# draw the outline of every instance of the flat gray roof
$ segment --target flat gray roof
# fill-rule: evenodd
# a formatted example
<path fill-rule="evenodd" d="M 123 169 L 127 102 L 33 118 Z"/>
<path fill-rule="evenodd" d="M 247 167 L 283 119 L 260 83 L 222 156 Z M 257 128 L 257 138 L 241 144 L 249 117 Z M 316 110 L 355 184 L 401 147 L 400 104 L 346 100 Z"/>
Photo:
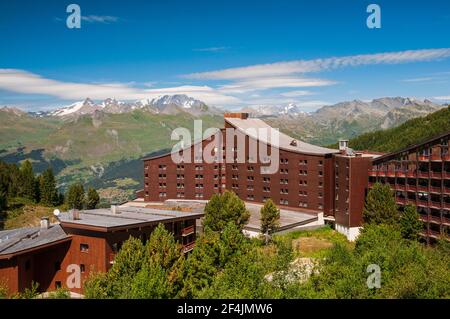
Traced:
<path fill-rule="evenodd" d="M 61 213 L 59 219 L 64 226 L 65 223 L 78 225 L 105 228 L 110 228 L 134 226 L 138 226 L 143 224 L 147 224 L 163 222 L 180 219 L 199 218 L 203 216 L 203 212 L 189 212 L 173 211 L 136 207 L 117 207 L 117 212 L 113 213 L 111 209 L 100 209 L 80 211 L 79 214 L 79 219 L 73 219 L 72 215 L 68 212 Z"/>
<path fill-rule="evenodd" d="M 56 224 L 57 225 L 50 225 L 48 229 L 42 229 L 39 227 L 22 228 L 0 231 L 0 256 L 3 255 L 14 254 L 23 251 L 69 238 L 60 225 Z"/>

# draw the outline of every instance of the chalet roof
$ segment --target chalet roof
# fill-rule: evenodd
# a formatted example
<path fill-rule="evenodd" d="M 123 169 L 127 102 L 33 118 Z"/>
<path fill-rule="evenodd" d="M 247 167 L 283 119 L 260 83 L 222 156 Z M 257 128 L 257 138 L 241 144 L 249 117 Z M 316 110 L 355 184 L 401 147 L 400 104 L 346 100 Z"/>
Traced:
<path fill-rule="evenodd" d="M 60 213 L 59 219 L 63 227 L 70 227 L 92 229 L 96 229 L 100 231 L 107 231 L 137 227 L 171 221 L 187 219 L 199 218 L 203 216 L 203 212 L 200 210 L 192 212 L 171 211 L 136 207 L 117 207 L 117 212 L 113 213 L 111 209 L 99 209 L 83 211 L 79 211 L 79 216 L 76 220 L 69 212 Z"/>
<path fill-rule="evenodd" d="M 326 154 L 339 153 L 339 151 L 335 149 L 332 149 L 314 145 L 304 142 L 289 136 L 279 131 L 279 148 L 282 149 L 299 153 L 314 155 L 322 155 Z M 267 139 L 263 140 L 259 137 L 254 134 L 255 129 L 257 130 L 262 128 L 267 129 L 274 129 L 269 125 L 260 119 L 252 118 L 245 119 L 235 118 L 225 118 L 225 121 L 251 137 L 260 140 L 265 143 L 270 145 L 270 143 Z"/>
<path fill-rule="evenodd" d="M 50 225 L 48 229 L 42 229 L 39 227 L 22 228 L 0 231 L 0 256 L 4 255 L 15 254 L 45 245 L 52 244 L 70 238 L 64 231 L 60 225 Z"/>

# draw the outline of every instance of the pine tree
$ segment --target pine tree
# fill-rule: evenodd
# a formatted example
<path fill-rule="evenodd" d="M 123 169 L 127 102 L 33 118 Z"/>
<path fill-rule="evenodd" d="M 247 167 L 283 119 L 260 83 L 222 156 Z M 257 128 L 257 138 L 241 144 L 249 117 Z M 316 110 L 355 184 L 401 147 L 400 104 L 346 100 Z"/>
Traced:
<path fill-rule="evenodd" d="M 368 193 L 366 199 L 365 206 L 363 212 L 365 222 L 371 224 L 381 224 L 398 225 L 399 218 L 399 214 L 396 203 L 395 204 L 395 199 L 389 185 L 383 185 L 379 183 L 375 183 L 372 189 Z"/>
<path fill-rule="evenodd" d="M 260 211 L 261 215 L 261 232 L 264 234 L 268 233 L 269 234 L 273 233 L 279 226 L 280 215 L 280 211 L 276 206 L 271 199 L 268 199 L 263 206 Z"/>
<path fill-rule="evenodd" d="M 39 179 L 40 198 L 40 202 L 45 205 L 50 206 L 54 206 L 58 205 L 59 201 L 58 193 L 56 187 L 56 183 L 52 168 L 49 168 L 43 172 Z"/>
<path fill-rule="evenodd" d="M 250 217 L 250 212 L 246 209 L 245 204 L 234 192 L 226 191 L 222 195 L 217 194 L 213 195 L 205 207 L 205 216 L 203 222 L 203 226 L 209 228 L 214 231 L 222 231 L 227 224 L 231 221 L 235 223 L 241 231 L 246 224 L 247 224 Z"/>
<path fill-rule="evenodd" d="M 87 209 L 95 209 L 98 204 L 100 200 L 99 194 L 97 192 L 94 188 L 90 187 L 89 187 L 87 192 L 87 196 L 86 205 Z"/>
<path fill-rule="evenodd" d="M 419 238 L 419 234 L 423 228 L 423 224 L 420 220 L 420 216 L 416 209 L 416 207 L 411 205 L 407 205 L 401 215 L 400 220 L 400 227 L 401 233 L 404 238 L 412 240 L 416 240 Z"/>
<path fill-rule="evenodd" d="M 82 184 L 80 183 L 75 183 L 70 186 L 66 194 L 66 202 L 70 209 L 83 209 L 84 203 L 84 189 Z"/>
<path fill-rule="evenodd" d="M 36 180 L 33 171 L 31 161 L 27 160 L 22 163 L 20 170 L 20 179 L 19 196 L 27 198 L 31 200 L 36 201 L 37 197 L 36 188 Z"/>

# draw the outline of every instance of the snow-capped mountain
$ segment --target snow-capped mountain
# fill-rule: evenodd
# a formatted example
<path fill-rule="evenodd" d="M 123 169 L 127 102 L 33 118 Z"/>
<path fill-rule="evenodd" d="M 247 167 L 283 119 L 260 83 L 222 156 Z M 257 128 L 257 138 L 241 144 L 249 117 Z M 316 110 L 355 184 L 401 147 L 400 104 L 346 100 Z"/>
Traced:
<path fill-rule="evenodd" d="M 307 115 L 307 112 L 302 111 L 300 107 L 293 103 L 289 103 L 289 104 L 277 106 L 270 105 L 270 106 L 246 107 L 240 111 L 249 113 L 255 117 L 267 117 L 288 116 L 292 116 Z"/>
<path fill-rule="evenodd" d="M 46 114 L 50 116 L 65 117 L 69 117 L 95 113 L 97 110 L 106 113 L 112 113 L 117 114 L 130 112 L 137 109 L 145 109 L 154 113 L 169 114 L 176 114 L 183 111 L 196 115 L 200 115 L 204 113 L 221 113 L 218 109 L 208 107 L 204 102 L 185 95 L 165 95 L 151 99 L 143 99 L 138 101 L 130 102 L 118 101 L 112 98 L 108 98 L 103 101 L 96 103 L 89 98 L 87 98 L 83 101 L 76 102 L 67 106 L 58 109 L 52 112 Z"/>

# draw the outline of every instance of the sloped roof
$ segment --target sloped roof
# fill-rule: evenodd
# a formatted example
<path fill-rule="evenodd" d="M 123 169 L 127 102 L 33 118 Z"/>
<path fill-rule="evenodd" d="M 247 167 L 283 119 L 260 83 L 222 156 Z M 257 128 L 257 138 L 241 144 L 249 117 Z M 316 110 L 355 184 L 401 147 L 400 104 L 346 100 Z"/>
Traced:
<path fill-rule="evenodd" d="M 41 246 L 51 244 L 66 239 L 70 238 L 64 231 L 60 225 L 50 225 L 49 229 L 42 229 L 39 227 L 22 228 L 0 231 L 0 256 L 4 255 L 15 254 Z"/>
<path fill-rule="evenodd" d="M 326 154 L 339 153 L 339 151 L 335 149 L 332 149 L 314 145 L 304 142 L 289 136 L 279 131 L 279 143 L 278 147 L 281 149 L 295 152 L 300 153 L 314 155 L 322 155 Z M 235 118 L 225 118 L 226 122 L 227 122 L 239 130 L 253 138 L 257 139 L 265 143 L 271 145 L 270 141 L 266 140 L 261 140 L 261 137 L 255 135 L 255 130 L 262 129 L 274 129 L 269 125 L 260 119 L 252 118 L 245 119 Z M 292 141 L 296 141 L 296 145 L 292 145 Z"/>

